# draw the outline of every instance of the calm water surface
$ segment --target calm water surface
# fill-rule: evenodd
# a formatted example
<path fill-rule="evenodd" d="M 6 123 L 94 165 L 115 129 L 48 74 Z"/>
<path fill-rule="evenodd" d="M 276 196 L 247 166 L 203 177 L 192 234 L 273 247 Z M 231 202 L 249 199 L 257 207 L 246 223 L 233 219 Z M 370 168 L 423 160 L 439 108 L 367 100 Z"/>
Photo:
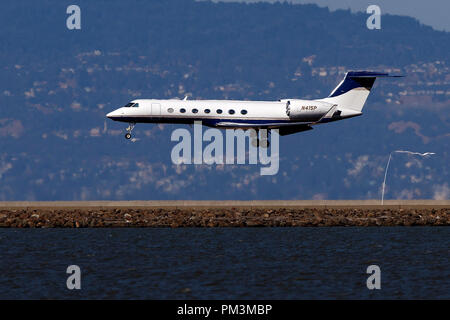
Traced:
<path fill-rule="evenodd" d="M 450 227 L 335 227 L 331 228 L 275 228 L 155 229 L 0 229 L 0 299 L 34 299 L 49 298 L 80 299 L 315 299 L 369 298 L 373 299 L 450 298 Z M 373 264 L 381 267 L 381 290 L 368 290 L 366 286 L 366 267 Z M 66 285 L 68 265 L 78 265 L 81 269 L 81 290 L 67 290 Z"/>

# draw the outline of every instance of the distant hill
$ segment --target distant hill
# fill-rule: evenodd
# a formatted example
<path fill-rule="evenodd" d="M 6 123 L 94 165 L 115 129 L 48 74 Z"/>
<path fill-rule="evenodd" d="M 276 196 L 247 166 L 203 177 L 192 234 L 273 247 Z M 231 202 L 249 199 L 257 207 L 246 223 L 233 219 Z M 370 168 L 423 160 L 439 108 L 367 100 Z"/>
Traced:
<path fill-rule="evenodd" d="M 5 1 L 0 12 L 0 107 L 0 200 L 147 199 L 355 199 L 378 198 L 384 170 L 389 152 L 398 149 L 437 152 L 436 156 L 427 160 L 395 155 L 390 169 L 387 198 L 450 198 L 449 176 L 450 107 L 449 72 L 450 33 L 435 31 L 411 18 L 383 14 L 381 30 L 368 30 L 365 25 L 368 15 L 342 10 L 332 12 L 314 5 L 221 3 L 182 0 L 160 1 L 77 1 L 82 13 L 82 30 L 70 31 L 66 28 L 66 1 Z M 403 79 L 378 81 L 360 118 L 318 127 L 312 131 L 282 138 L 280 172 L 274 177 L 261 177 L 257 166 L 174 166 L 170 160 L 170 134 L 177 126 L 138 125 L 134 131 L 139 141 L 130 144 L 123 137 L 125 125 L 106 120 L 106 113 L 135 98 L 170 98 L 191 95 L 195 98 L 236 99 L 276 99 L 290 97 L 317 98 L 327 96 L 349 69 L 378 70 L 407 75 Z"/>

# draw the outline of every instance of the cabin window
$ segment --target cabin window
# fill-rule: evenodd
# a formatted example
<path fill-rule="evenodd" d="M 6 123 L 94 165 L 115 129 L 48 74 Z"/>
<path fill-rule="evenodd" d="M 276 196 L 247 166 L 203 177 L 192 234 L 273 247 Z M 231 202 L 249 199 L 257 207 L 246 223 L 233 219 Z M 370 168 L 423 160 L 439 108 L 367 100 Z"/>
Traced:
<path fill-rule="evenodd" d="M 203 111 L 207 114 L 211 113 L 210 112 L 210 109 L 206 109 Z"/>
<path fill-rule="evenodd" d="M 217 111 L 217 114 L 221 114 L 222 112 L 222 110 L 221 109 L 217 109 L 216 113 Z"/>
<path fill-rule="evenodd" d="M 139 106 L 139 104 L 137 103 L 133 104 L 132 107 L 134 107 L 138 108 Z"/>
<path fill-rule="evenodd" d="M 247 113 L 247 110 L 243 109 L 245 110 L 241 110 L 241 114 L 244 115 L 248 114 Z"/>
<path fill-rule="evenodd" d="M 231 109 L 227 111 L 229 112 L 228 113 L 231 115 L 235 113 L 236 112 L 232 109 Z"/>
<path fill-rule="evenodd" d="M 169 108 L 167 109 L 168 113 L 173 113 L 174 111 L 174 109 L 173 108 Z"/>
<path fill-rule="evenodd" d="M 180 111 L 181 113 L 185 113 L 187 111 L 183 108 L 181 108 Z"/>
<path fill-rule="evenodd" d="M 192 109 L 192 113 L 196 114 L 197 112 L 198 114 L 198 109 L 194 109 L 196 108 Z"/>

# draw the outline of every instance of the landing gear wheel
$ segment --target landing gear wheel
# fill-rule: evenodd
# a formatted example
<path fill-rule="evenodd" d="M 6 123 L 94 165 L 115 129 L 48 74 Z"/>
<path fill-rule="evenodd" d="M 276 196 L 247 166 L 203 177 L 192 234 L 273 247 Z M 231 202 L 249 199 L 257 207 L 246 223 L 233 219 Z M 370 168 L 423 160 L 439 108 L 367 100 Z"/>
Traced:
<path fill-rule="evenodd" d="M 267 129 L 264 129 L 260 132 L 259 128 L 255 130 L 251 129 L 250 133 L 251 141 L 251 145 L 256 148 L 260 147 L 263 148 L 268 148 L 270 144 L 269 139 L 270 133 L 270 129 L 266 130 Z"/>
<path fill-rule="evenodd" d="M 263 139 L 259 141 L 259 143 L 260 147 L 264 148 L 268 148 L 270 145 L 270 143 L 268 139 Z"/>
<path fill-rule="evenodd" d="M 258 148 L 260 144 L 259 133 L 259 129 L 250 129 L 250 137 L 252 138 L 251 141 L 251 145 L 256 148 Z"/>
<path fill-rule="evenodd" d="M 134 128 L 135 124 L 136 123 L 129 123 L 129 125 L 127 129 L 126 128 L 127 134 L 126 132 L 125 137 L 127 140 L 131 139 L 131 133 Z"/>
<path fill-rule="evenodd" d="M 266 130 L 268 131 L 263 131 L 262 133 L 262 137 L 261 137 L 259 145 L 263 148 L 268 148 L 270 146 L 270 142 L 269 139 L 271 135 L 271 130 L 269 129 Z"/>

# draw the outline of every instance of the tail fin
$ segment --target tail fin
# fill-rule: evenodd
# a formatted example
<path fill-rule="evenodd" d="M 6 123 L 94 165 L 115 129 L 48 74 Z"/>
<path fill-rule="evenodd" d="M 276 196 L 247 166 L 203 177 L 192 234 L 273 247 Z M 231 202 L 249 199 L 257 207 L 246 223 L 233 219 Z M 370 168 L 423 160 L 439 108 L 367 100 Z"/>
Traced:
<path fill-rule="evenodd" d="M 379 77 L 389 77 L 389 73 L 384 73 L 364 71 L 351 71 L 346 73 L 345 77 L 341 82 L 332 92 L 328 97 L 321 100 L 337 105 L 337 109 L 349 109 L 360 113 L 361 112 L 376 78 Z"/>

